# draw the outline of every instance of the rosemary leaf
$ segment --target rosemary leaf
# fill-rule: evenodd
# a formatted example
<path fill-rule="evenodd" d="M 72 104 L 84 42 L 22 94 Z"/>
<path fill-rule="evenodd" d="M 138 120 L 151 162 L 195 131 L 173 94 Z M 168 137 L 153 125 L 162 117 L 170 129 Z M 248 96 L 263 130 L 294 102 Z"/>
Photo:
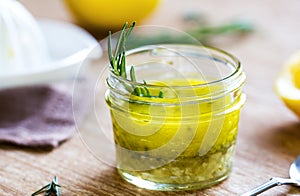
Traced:
<path fill-rule="evenodd" d="M 135 71 L 133 66 L 132 65 L 130 71 L 130 75 L 131 81 L 137 82 L 136 81 Z"/>
<path fill-rule="evenodd" d="M 111 41 L 111 31 L 109 31 L 108 42 L 108 52 L 110 64 L 112 64 L 114 59 L 112 58 L 114 58 L 112 54 Z"/>
<path fill-rule="evenodd" d="M 117 63 L 117 71 L 119 76 L 123 75 L 122 74 L 121 69 L 122 53 L 120 53 L 117 57 L 116 61 Z"/>
<path fill-rule="evenodd" d="M 126 22 L 123 26 L 118 40 L 117 43 L 114 55 L 115 56 L 119 55 L 117 54 L 124 52 L 122 51 L 118 51 L 121 49 L 120 46 L 124 40 L 124 37 L 125 31 L 128 25 L 128 22 Z"/>
<path fill-rule="evenodd" d="M 146 96 L 148 97 L 152 97 L 151 96 L 149 89 L 146 87 L 142 87 L 144 88 L 146 92 Z M 144 79 L 143 81 L 144 85 L 147 85 L 146 81 Z"/>
<path fill-rule="evenodd" d="M 142 95 L 141 94 L 140 88 L 136 87 L 134 90 L 134 94 L 138 96 Z"/>
<path fill-rule="evenodd" d="M 35 196 L 43 192 L 45 192 L 45 189 L 51 185 L 49 184 L 46 185 L 35 192 L 30 196 Z"/>
<path fill-rule="evenodd" d="M 127 39 L 131 33 L 133 29 L 134 28 L 136 23 L 134 22 L 133 22 L 129 29 L 126 33 L 125 39 L 123 45 L 124 51 L 125 49 L 125 43 Z"/>
<path fill-rule="evenodd" d="M 53 180 L 51 182 L 32 194 L 31 196 L 35 196 L 37 195 L 45 192 L 46 194 L 46 196 L 51 196 L 54 192 L 55 196 L 60 196 L 60 192 L 59 189 L 60 185 L 58 185 L 58 178 L 55 176 Z"/>
<path fill-rule="evenodd" d="M 128 38 L 131 33 L 136 24 L 136 22 L 133 22 L 126 34 L 126 38 L 127 36 Z"/>
<path fill-rule="evenodd" d="M 142 95 L 140 96 L 147 97 L 147 93 L 145 89 L 147 87 L 142 87 L 143 88 L 140 88 L 141 94 Z"/>
<path fill-rule="evenodd" d="M 123 52 L 121 60 L 120 72 L 122 77 L 127 78 L 126 69 L 125 54 L 125 52 Z"/>
<path fill-rule="evenodd" d="M 151 97 L 151 95 L 149 89 L 146 87 L 144 87 L 145 91 L 146 91 L 146 95 L 147 97 Z"/>
<path fill-rule="evenodd" d="M 160 91 L 158 96 L 159 98 L 163 98 L 163 93 L 164 92 Z"/>

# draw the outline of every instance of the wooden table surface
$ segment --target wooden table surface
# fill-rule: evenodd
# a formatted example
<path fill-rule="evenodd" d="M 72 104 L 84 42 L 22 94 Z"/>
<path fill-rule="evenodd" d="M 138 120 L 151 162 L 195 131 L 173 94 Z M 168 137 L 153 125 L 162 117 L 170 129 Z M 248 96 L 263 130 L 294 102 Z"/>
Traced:
<path fill-rule="evenodd" d="M 90 153 L 77 134 L 71 139 L 52 151 L 48 151 L 4 145 L 0 145 L 0 195 L 28 195 L 50 181 L 54 175 L 58 175 L 60 183 L 63 187 L 61 191 L 61 195 L 211 195 L 238 195 L 264 182 L 273 176 L 288 177 L 289 164 L 300 154 L 300 122 L 284 105 L 274 92 L 273 87 L 274 81 L 283 63 L 289 55 L 300 48 L 300 0 L 255 0 L 251 1 L 241 0 L 229 0 L 225 1 L 215 0 L 165 0 L 152 17 L 146 20 L 144 24 L 150 24 L 165 25 L 180 28 L 184 26 L 180 18 L 185 13 L 189 11 L 204 13 L 215 23 L 223 22 L 236 17 L 247 17 L 255 23 L 256 29 L 252 34 L 237 40 L 221 41 L 215 45 L 237 56 L 243 64 L 247 77 L 247 81 L 243 91 L 247 94 L 247 101 L 242 111 L 235 159 L 232 173 L 228 179 L 222 183 L 209 189 L 201 191 L 183 192 L 159 192 L 140 189 L 123 181 L 114 168 L 99 161 Z M 20 0 L 35 16 L 51 18 L 68 21 L 72 21 L 62 2 L 58 0 Z M 261 195 L 300 195 L 300 188 L 281 186 L 272 189 Z"/>

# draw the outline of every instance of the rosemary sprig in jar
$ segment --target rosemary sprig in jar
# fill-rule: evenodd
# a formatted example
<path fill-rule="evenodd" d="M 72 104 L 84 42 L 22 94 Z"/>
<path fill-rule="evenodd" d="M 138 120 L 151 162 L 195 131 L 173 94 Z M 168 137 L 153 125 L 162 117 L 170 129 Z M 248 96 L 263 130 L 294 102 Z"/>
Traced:
<path fill-rule="evenodd" d="M 134 21 L 131 26 L 127 29 L 128 25 L 127 21 L 123 26 L 122 30 L 121 31 L 116 45 L 114 53 L 113 54 L 111 43 L 111 31 L 109 31 L 108 42 L 108 54 L 111 68 L 116 75 L 119 76 L 124 77 L 122 78 L 127 79 L 126 63 L 126 53 L 125 55 L 126 49 L 126 43 L 127 39 L 131 33 L 136 23 Z M 125 85 L 125 89 L 133 91 L 131 93 L 137 96 L 144 97 L 150 97 L 163 98 L 163 93 L 161 90 L 158 95 L 159 96 L 155 96 L 151 95 L 150 91 L 147 87 L 143 86 L 144 87 L 133 86 L 133 90 L 128 88 L 129 87 Z M 135 74 L 135 71 L 133 66 L 131 66 L 130 71 L 130 80 L 134 82 L 137 82 Z M 146 81 L 144 81 L 144 85 L 147 85 Z"/>

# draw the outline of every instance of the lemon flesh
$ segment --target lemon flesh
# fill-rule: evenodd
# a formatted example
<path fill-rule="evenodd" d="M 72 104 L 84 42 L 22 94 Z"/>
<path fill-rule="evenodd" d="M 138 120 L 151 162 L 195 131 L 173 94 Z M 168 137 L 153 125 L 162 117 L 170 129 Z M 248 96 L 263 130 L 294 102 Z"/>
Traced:
<path fill-rule="evenodd" d="M 284 66 L 275 82 L 275 89 L 280 98 L 281 98 L 287 107 L 292 111 L 300 118 L 300 52 L 298 52 L 291 56 Z"/>

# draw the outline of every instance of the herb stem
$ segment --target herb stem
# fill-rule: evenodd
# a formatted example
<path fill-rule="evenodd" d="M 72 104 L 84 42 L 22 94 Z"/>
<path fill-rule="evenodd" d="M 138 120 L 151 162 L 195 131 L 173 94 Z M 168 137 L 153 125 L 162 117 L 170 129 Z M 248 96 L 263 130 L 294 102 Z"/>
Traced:
<path fill-rule="evenodd" d="M 109 30 L 108 41 L 108 54 L 111 67 L 115 74 L 124 78 L 125 79 L 127 79 L 126 64 L 126 54 L 125 56 L 126 48 L 126 43 L 127 39 L 133 30 L 134 26 L 135 26 L 135 22 L 133 22 L 131 26 L 127 30 L 128 22 L 126 22 L 123 26 L 118 39 L 114 53 L 114 55 L 112 51 L 111 40 L 111 33 Z M 137 96 L 148 97 L 156 97 L 151 95 L 150 90 L 146 87 L 136 87 L 133 85 L 128 85 L 124 84 L 124 85 L 127 90 L 132 90 L 133 88 L 133 94 Z M 131 81 L 136 82 L 137 82 L 135 74 L 135 71 L 133 66 L 131 66 L 130 71 L 130 77 Z M 163 93 L 159 92 L 161 96 L 156 96 L 161 98 Z M 146 84 L 146 82 L 143 83 Z"/>

